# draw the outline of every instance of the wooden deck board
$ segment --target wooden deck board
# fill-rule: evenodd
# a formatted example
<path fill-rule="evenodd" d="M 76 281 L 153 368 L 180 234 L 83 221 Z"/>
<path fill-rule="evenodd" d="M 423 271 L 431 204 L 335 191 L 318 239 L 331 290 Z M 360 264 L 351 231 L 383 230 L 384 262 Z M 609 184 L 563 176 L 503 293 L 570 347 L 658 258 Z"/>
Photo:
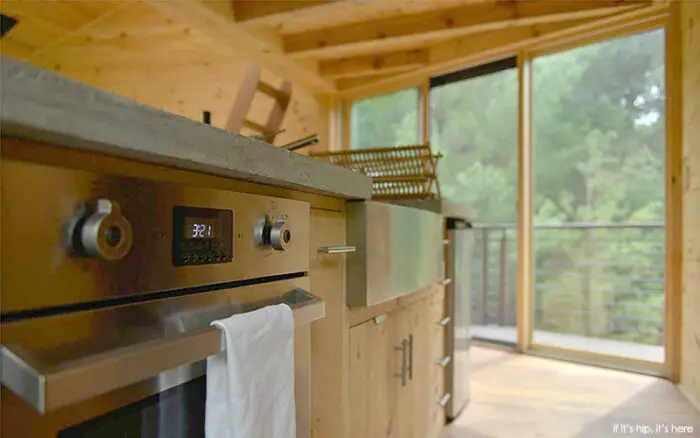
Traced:
<path fill-rule="evenodd" d="M 459 418 L 445 428 L 441 438 L 593 438 L 601 438 L 621 436 L 690 437 L 700 436 L 700 414 L 670 382 L 658 378 L 513 353 L 499 349 L 471 347 L 471 358 L 473 366 L 471 400 Z M 623 433 L 621 429 L 625 424 L 634 427 L 648 426 L 656 430 L 656 425 L 685 426 L 695 428 L 687 433 L 657 433 L 644 435 L 641 429 L 633 433 Z"/>

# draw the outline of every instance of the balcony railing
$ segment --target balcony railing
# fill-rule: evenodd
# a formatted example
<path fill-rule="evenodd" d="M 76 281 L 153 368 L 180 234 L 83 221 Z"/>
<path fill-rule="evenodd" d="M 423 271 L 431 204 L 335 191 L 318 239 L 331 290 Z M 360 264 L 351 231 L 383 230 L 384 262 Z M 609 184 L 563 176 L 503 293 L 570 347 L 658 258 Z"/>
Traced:
<path fill-rule="evenodd" d="M 663 223 L 601 224 L 569 223 L 558 225 L 538 225 L 534 227 L 533 243 L 534 267 L 534 330 L 663 346 L 664 300 L 664 228 Z M 472 325 L 491 326 L 515 327 L 517 251 L 517 232 L 514 223 L 474 227 L 475 235 L 472 272 Z"/>

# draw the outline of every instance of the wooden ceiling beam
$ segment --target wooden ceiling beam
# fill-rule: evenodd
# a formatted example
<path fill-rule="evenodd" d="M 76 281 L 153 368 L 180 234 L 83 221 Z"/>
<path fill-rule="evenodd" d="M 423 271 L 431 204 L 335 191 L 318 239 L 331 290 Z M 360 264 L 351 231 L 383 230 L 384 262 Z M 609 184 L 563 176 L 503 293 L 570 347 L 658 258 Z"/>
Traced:
<path fill-rule="evenodd" d="M 429 50 L 411 50 L 374 56 L 367 56 L 327 61 L 321 61 L 319 64 L 319 73 L 324 77 L 331 79 L 350 78 L 362 76 L 372 76 L 403 72 L 427 65 L 429 61 L 430 55 Z"/>
<path fill-rule="evenodd" d="M 427 45 L 439 40 L 509 27 L 581 19 L 608 15 L 633 7 L 652 4 L 652 0 L 539 0 L 531 1 L 499 0 L 473 4 L 444 10 L 398 17 L 394 17 L 288 35 L 284 36 L 284 47 L 286 52 L 297 58 L 339 57 L 393 50 L 399 47 Z"/>
<path fill-rule="evenodd" d="M 583 19 L 559 23 L 551 23 L 539 25 L 532 25 L 489 31 L 440 43 L 426 49 L 407 51 L 402 51 L 369 57 L 348 58 L 331 61 L 321 61 L 320 66 L 320 72 L 328 77 L 337 79 L 369 75 L 384 75 L 392 72 L 392 69 L 416 70 L 418 68 L 429 68 L 484 53 L 488 56 L 489 51 L 510 47 L 523 41 L 528 42 L 535 38 L 543 36 L 579 25 L 588 23 L 595 19 Z M 347 89 L 347 84 L 361 84 L 360 80 L 355 81 L 341 81 L 337 83 L 340 90 Z"/>
<path fill-rule="evenodd" d="M 352 80 L 341 79 L 335 82 L 339 92 L 338 97 L 352 100 L 389 92 L 408 87 L 415 86 L 427 77 L 470 67 L 517 54 L 520 50 L 526 50 L 554 41 L 576 38 L 582 32 L 594 33 L 597 29 L 611 29 L 627 25 L 632 18 L 641 26 L 648 22 L 656 22 L 665 14 L 666 8 L 654 7 L 619 13 L 603 19 L 590 18 L 559 23 L 548 23 L 486 32 L 437 44 L 429 49 L 429 62 L 425 66 L 406 73 L 378 78 L 359 78 Z"/>
<path fill-rule="evenodd" d="M 290 58 L 283 53 L 282 38 L 272 32 L 265 33 L 244 29 L 235 23 L 235 14 L 232 3 L 213 0 L 147 0 L 153 7 L 186 25 L 195 29 L 218 42 L 242 53 L 275 73 L 299 86 L 318 93 L 333 93 L 335 89 L 333 84 L 319 75 L 317 62 L 302 62 Z"/>
<path fill-rule="evenodd" d="M 337 80 L 336 85 L 339 89 L 354 89 L 360 87 L 367 84 L 367 77 L 348 77 L 346 78 L 341 78 Z M 392 74 L 378 74 L 377 76 L 373 76 L 371 79 L 380 81 L 390 79 L 396 75 Z M 406 87 L 400 87 L 402 88 L 406 88 L 411 86 L 415 86 L 415 84 L 411 84 Z"/>
<path fill-rule="evenodd" d="M 233 4 L 235 18 L 238 23 L 254 26 L 265 26 L 277 22 L 287 16 L 307 12 L 304 10 L 324 8 L 338 2 L 340 0 L 266 0 L 262 1 L 240 0 L 230 0 Z"/>

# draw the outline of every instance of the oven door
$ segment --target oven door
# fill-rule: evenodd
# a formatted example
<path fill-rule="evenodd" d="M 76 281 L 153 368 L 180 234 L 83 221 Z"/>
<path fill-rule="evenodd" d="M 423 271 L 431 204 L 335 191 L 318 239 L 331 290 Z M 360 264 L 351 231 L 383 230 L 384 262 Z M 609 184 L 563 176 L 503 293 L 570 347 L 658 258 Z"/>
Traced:
<path fill-rule="evenodd" d="M 308 437 L 310 422 L 310 322 L 325 315 L 324 302 L 307 292 L 309 285 L 308 276 L 299 277 L 228 289 L 187 294 L 122 306 L 2 323 L 2 436 L 13 437 L 185 438 L 203 437 L 206 393 L 206 358 L 222 350 L 221 333 L 209 322 L 267 305 L 284 302 L 292 308 L 295 320 L 295 388 L 298 437 Z"/>

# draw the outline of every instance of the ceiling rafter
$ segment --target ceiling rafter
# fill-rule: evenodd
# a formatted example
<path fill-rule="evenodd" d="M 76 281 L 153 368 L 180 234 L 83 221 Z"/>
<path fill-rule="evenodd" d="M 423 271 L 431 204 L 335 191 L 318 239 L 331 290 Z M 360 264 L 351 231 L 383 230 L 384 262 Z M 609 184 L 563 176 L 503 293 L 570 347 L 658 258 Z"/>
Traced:
<path fill-rule="evenodd" d="M 460 60 L 467 61 L 474 56 L 488 56 L 489 52 L 499 52 L 514 50 L 539 38 L 576 26 L 592 22 L 595 19 L 584 19 L 561 23 L 550 23 L 539 25 L 530 25 L 505 29 L 494 30 L 464 37 L 438 44 L 423 51 L 429 60 L 424 67 L 428 68 L 450 63 Z M 349 89 L 349 85 L 361 86 L 360 81 L 350 81 L 340 80 L 336 83 L 341 91 Z M 375 70 L 375 74 L 384 75 L 384 71 L 380 68 Z M 399 53 L 386 55 L 395 58 Z"/>
<path fill-rule="evenodd" d="M 252 26 L 266 26 L 297 14 L 303 14 L 311 10 L 318 11 L 326 10 L 331 11 L 334 5 L 343 0 L 267 0 L 263 1 L 237 0 L 231 0 L 236 21 L 241 24 Z"/>
<path fill-rule="evenodd" d="M 363 76 L 382 75 L 392 73 L 399 73 L 423 66 L 428 64 L 429 60 L 429 51 L 425 49 L 416 49 L 374 56 L 365 56 L 335 60 L 320 61 L 319 66 L 319 71 L 322 76 L 334 79 Z"/>
<path fill-rule="evenodd" d="M 593 34 L 597 31 L 602 31 L 626 25 L 633 16 L 638 23 L 656 21 L 665 13 L 666 9 L 657 5 L 653 7 L 640 8 L 630 11 L 625 11 L 600 19 L 591 18 L 561 23 L 547 23 L 485 32 L 434 45 L 429 50 L 429 64 L 406 73 L 370 78 L 338 79 L 336 84 L 340 97 L 353 99 L 369 95 L 379 94 L 402 87 L 414 86 L 424 77 L 448 72 L 491 61 L 518 53 L 521 50 L 552 41 L 575 37 L 584 31 Z M 377 74 L 382 75 L 380 70 Z"/>
<path fill-rule="evenodd" d="M 335 91 L 334 85 L 329 81 L 321 77 L 318 73 L 318 66 L 316 62 L 306 62 L 292 59 L 283 53 L 282 38 L 273 32 L 267 32 L 247 30 L 238 25 L 235 21 L 235 13 L 231 2 L 220 2 L 208 0 L 147 0 L 152 6 L 184 24 L 197 30 L 221 44 L 226 45 L 249 56 L 252 60 L 259 61 L 264 67 L 281 74 L 286 78 L 300 86 L 319 93 L 331 93 Z"/>
<path fill-rule="evenodd" d="M 336 57 L 355 55 L 361 53 L 373 53 L 379 50 L 391 50 L 399 46 L 403 47 L 429 44 L 439 39 L 444 39 L 508 27 L 597 17 L 611 14 L 630 8 L 652 4 L 652 0 L 564 0 L 500 1 L 478 3 L 444 10 L 398 17 L 387 18 L 288 35 L 283 37 L 285 51 L 295 58 Z"/>

